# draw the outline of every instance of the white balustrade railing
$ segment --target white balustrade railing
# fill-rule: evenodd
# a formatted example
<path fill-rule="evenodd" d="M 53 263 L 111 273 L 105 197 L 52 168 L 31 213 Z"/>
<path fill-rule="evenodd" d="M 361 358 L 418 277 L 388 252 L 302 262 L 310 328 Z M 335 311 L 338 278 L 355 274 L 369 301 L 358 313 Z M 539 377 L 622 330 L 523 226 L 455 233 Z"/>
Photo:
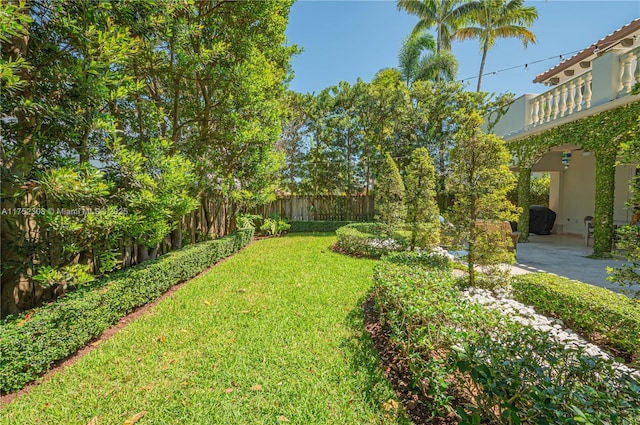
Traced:
<path fill-rule="evenodd" d="M 640 83 L 640 46 L 620 55 L 620 64 L 621 72 L 619 80 L 618 95 L 619 96 L 630 94 L 635 85 Z"/>
<path fill-rule="evenodd" d="M 590 70 L 588 72 L 557 86 L 550 90 L 531 99 L 530 102 L 530 118 L 528 123 L 528 127 L 534 127 L 572 114 L 587 109 L 591 108 L 592 90 L 592 75 Z"/>
<path fill-rule="evenodd" d="M 610 65 L 601 66 L 597 72 L 597 81 L 594 81 L 592 70 L 587 71 L 551 88 L 547 91 L 535 96 L 526 98 L 524 126 L 522 122 L 522 115 L 511 118 L 518 123 L 511 123 L 510 126 L 519 129 L 509 134 L 513 134 L 528 130 L 590 109 L 622 97 L 631 95 L 636 87 L 640 87 L 640 45 L 614 57 L 603 58 L 603 60 L 619 61 L 619 65 L 612 68 L 620 70 L 613 75 L 602 73 Z M 510 118 L 507 113 L 506 119 Z M 595 61 L 601 59 L 596 57 Z"/>

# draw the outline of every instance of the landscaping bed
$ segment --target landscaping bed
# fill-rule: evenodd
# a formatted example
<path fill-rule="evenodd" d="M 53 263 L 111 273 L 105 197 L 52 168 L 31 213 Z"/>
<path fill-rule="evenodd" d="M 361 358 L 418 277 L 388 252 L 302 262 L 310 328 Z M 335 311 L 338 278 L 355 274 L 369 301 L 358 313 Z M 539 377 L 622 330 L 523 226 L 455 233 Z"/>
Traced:
<path fill-rule="evenodd" d="M 189 246 L 166 255 L 155 261 L 142 264 L 113 274 L 89 287 L 70 293 L 54 302 L 32 310 L 18 317 L 9 318 L 0 325 L 0 392 L 4 394 L 18 390 L 48 370 L 55 362 L 65 358 L 84 346 L 131 311 L 156 299 L 174 285 L 192 277 L 224 258 L 236 252 L 252 240 L 253 229 L 242 229 L 226 237 Z"/>
<path fill-rule="evenodd" d="M 561 319 L 571 328 L 579 332 L 588 339 L 605 347 L 615 355 L 636 366 L 640 366 L 640 302 L 609 290 L 552 274 L 537 273 L 516 276 L 512 283 L 514 298 L 535 308 L 538 312 Z"/>
<path fill-rule="evenodd" d="M 640 422 L 640 382 L 616 368 L 613 360 L 591 356 L 581 346 L 567 347 L 548 333 L 514 321 L 494 310 L 486 308 L 464 297 L 448 270 L 435 267 L 418 267 L 411 259 L 404 264 L 396 258 L 394 262 L 383 261 L 375 268 L 373 298 L 380 315 L 381 325 L 388 328 L 392 348 L 406 364 L 412 375 L 410 389 L 415 393 L 421 393 L 434 417 L 447 418 L 455 411 L 461 423 L 470 424 L 490 423 L 503 424 L 569 424 L 586 423 L 601 424 L 610 423 L 635 425 Z"/>
<path fill-rule="evenodd" d="M 387 253 L 406 249 L 408 246 L 406 235 L 394 230 L 389 226 L 379 223 L 352 223 L 341 227 L 336 230 L 337 240 L 333 250 L 349 255 L 361 257 L 378 258 Z"/>

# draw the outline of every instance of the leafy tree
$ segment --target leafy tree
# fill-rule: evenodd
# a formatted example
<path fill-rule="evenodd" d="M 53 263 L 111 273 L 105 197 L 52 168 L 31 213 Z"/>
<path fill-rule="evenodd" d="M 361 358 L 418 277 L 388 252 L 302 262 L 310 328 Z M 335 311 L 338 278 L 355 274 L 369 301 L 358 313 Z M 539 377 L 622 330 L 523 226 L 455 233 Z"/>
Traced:
<path fill-rule="evenodd" d="M 485 64 L 488 51 L 495 43 L 497 38 L 518 38 L 526 49 L 529 42 L 536 43 L 536 36 L 528 29 L 538 17 L 536 6 L 524 6 L 524 0 L 480 0 L 472 2 L 473 12 L 466 17 L 468 25 L 456 31 L 455 37 L 461 40 L 475 38 L 480 41 L 482 56 L 478 78 L 477 91 L 480 91 Z"/>
<path fill-rule="evenodd" d="M 392 228 L 403 222 L 405 215 L 405 211 L 403 202 L 405 194 L 405 188 L 398 168 L 395 162 L 388 152 L 384 157 L 384 161 L 379 165 L 375 188 L 375 196 L 374 203 L 376 214 L 375 219 Z"/>
<path fill-rule="evenodd" d="M 159 246 L 181 246 L 181 218 L 200 203 L 201 214 L 193 215 L 191 236 L 227 232 L 236 208 L 272 198 L 283 157 L 273 149 L 283 121 L 285 84 L 290 77 L 289 58 L 298 48 L 287 45 L 284 34 L 291 1 L 232 2 L 177 2 L 166 0 L 104 2 L 53 0 L 31 0 L 22 2 L 3 2 L 0 12 L 0 81 L 4 95 L 0 104 L 2 205 L 9 212 L 25 208 L 93 209 L 82 216 L 3 214 L 0 220 L 2 231 L 2 315 L 14 314 L 38 302 L 38 278 L 42 267 L 73 267 L 73 262 L 92 263 L 95 273 L 119 262 L 130 264 L 134 244 L 140 248 L 139 260 L 152 255 Z M 68 274 L 45 271 L 48 277 Z M 103 183 L 106 191 L 93 191 Z M 171 231 L 171 242 L 164 242 Z"/>
<path fill-rule="evenodd" d="M 416 246 L 425 247 L 432 247 L 438 245 L 440 233 L 439 211 L 435 198 L 435 172 L 433 161 L 426 148 L 417 148 L 413 153 L 404 178 L 405 188 L 406 221 L 411 227 L 411 248 Z"/>
<path fill-rule="evenodd" d="M 466 257 L 469 271 L 469 285 L 475 285 L 475 265 L 487 266 L 513 261 L 513 256 L 502 241 L 506 237 L 500 227 L 500 222 L 513 219 L 514 207 L 507 198 L 507 193 L 515 185 L 515 178 L 508 167 L 510 156 L 503 140 L 492 134 L 485 134 L 479 129 L 483 119 L 475 112 L 470 114 L 456 138 L 456 143 L 451 153 L 451 173 L 448 180 L 449 188 L 455 200 L 451 210 L 451 220 L 457 228 L 462 242 L 466 243 L 468 252 Z M 491 222 L 497 222 L 497 230 L 491 230 Z M 487 225 L 483 225 L 477 220 L 483 220 Z M 507 238 L 507 244 L 512 242 Z"/>

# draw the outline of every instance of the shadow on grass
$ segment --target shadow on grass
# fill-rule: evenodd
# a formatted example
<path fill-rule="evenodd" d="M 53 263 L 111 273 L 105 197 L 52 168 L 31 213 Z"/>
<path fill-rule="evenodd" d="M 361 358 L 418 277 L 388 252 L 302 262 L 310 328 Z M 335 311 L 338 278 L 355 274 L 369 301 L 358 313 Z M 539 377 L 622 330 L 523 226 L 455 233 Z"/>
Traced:
<path fill-rule="evenodd" d="M 370 406 L 377 410 L 389 421 L 404 425 L 412 424 L 412 422 L 400 404 L 394 404 L 398 399 L 385 375 L 378 353 L 371 338 L 364 327 L 363 318 L 363 305 L 370 295 L 368 294 L 358 300 L 355 306 L 346 317 L 346 326 L 351 332 L 351 337 L 342 342 L 342 347 L 345 352 L 353 354 L 350 363 L 353 374 L 359 378 L 364 401 Z"/>

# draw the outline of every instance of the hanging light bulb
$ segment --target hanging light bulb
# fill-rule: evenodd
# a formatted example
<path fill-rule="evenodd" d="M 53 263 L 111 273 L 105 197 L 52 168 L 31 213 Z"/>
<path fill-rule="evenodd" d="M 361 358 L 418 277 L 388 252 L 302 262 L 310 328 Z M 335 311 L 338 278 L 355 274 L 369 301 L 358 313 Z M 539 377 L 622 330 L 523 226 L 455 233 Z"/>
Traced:
<path fill-rule="evenodd" d="M 525 69 L 524 69 L 526 73 L 528 70 L 528 64 L 525 64 Z"/>

